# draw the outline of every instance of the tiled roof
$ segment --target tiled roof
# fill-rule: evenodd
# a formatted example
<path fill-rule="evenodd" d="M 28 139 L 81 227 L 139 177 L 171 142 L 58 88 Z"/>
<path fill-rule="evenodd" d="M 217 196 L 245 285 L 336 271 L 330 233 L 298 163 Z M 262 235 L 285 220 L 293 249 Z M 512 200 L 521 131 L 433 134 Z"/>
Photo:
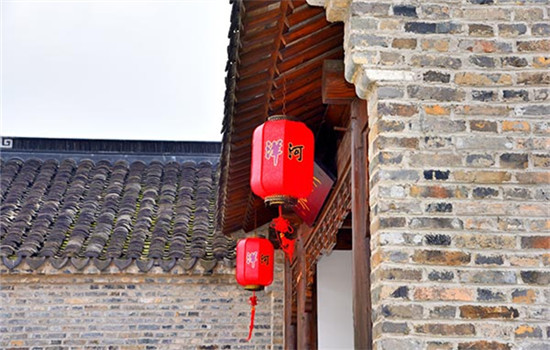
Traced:
<path fill-rule="evenodd" d="M 76 161 L 67 155 L 60 159 L 10 158 L 4 154 L 1 161 L 0 190 L 0 256 L 5 266 L 12 269 L 25 260 L 30 267 L 37 268 L 47 261 L 58 269 L 71 262 L 80 269 L 91 263 L 102 271 L 113 263 L 121 270 L 135 263 L 144 273 L 156 265 L 168 271 L 177 264 L 190 270 L 200 259 L 210 272 L 218 262 L 233 263 L 235 243 L 229 238 L 214 230 L 214 222 L 217 187 L 217 164 L 207 161 L 162 162 L 154 160 L 149 162 L 119 160 L 115 161 L 83 159 Z"/>

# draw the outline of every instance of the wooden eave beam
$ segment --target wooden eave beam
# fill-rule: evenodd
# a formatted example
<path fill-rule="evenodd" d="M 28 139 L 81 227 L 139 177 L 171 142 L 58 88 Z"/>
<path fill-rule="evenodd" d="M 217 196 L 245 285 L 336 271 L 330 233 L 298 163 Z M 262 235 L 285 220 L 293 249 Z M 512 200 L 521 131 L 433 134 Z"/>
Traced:
<path fill-rule="evenodd" d="M 281 0 L 279 7 L 280 12 L 278 21 L 276 26 L 275 39 L 274 38 L 275 47 L 272 53 L 271 60 L 271 68 L 269 68 L 270 77 L 268 83 L 268 88 L 265 95 L 266 97 L 264 115 L 267 116 L 269 105 L 269 101 L 273 87 L 273 83 L 276 72 L 277 60 L 279 56 L 279 52 L 282 44 L 283 44 L 283 36 L 286 29 L 285 20 L 286 22 L 286 16 L 291 12 L 294 7 L 290 0 Z M 253 211 L 252 205 L 254 201 L 252 191 L 249 191 L 249 196 L 248 203 L 245 210 L 244 215 L 243 227 L 248 228 L 250 225 L 251 211 Z"/>
<path fill-rule="evenodd" d="M 347 82 L 344 77 L 344 63 L 340 60 L 325 60 L 323 63 L 322 86 L 322 100 L 324 104 L 350 104 L 356 96 L 354 85 Z"/>

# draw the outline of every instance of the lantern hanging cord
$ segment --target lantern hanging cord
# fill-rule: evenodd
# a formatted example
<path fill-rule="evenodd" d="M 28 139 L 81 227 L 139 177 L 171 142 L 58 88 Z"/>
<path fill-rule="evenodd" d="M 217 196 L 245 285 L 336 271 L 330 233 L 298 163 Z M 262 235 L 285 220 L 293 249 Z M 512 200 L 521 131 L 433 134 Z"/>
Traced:
<path fill-rule="evenodd" d="M 246 341 L 248 341 L 251 339 L 254 326 L 255 310 L 257 303 L 257 298 L 255 294 L 255 291 L 253 291 L 253 295 L 251 296 L 249 300 L 251 307 L 251 317 L 249 329 L 249 333 L 248 337 Z"/>
<path fill-rule="evenodd" d="M 287 76 L 283 75 L 283 97 L 282 110 L 282 114 L 285 115 L 286 115 L 286 77 Z"/>

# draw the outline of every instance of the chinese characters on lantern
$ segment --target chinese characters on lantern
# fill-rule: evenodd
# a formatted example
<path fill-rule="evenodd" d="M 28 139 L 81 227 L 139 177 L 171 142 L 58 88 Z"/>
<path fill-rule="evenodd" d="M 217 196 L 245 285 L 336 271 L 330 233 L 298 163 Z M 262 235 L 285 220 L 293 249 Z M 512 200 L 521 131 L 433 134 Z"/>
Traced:
<path fill-rule="evenodd" d="M 282 139 L 277 139 L 279 140 L 266 141 L 265 150 L 265 158 L 269 161 L 272 157 L 274 166 L 278 166 L 279 157 L 283 152 Z M 294 157 L 298 162 L 302 162 L 303 156 L 304 145 L 298 145 L 294 146 L 290 141 L 288 144 L 288 159 L 292 160 Z"/>

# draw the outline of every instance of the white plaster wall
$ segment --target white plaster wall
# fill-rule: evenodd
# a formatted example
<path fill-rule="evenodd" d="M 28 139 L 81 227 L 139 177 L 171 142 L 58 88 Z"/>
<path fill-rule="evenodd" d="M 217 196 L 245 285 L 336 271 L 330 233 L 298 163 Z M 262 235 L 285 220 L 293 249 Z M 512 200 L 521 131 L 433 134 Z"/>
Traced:
<path fill-rule="evenodd" d="M 351 273 L 352 260 L 351 251 L 333 251 L 331 255 L 323 257 L 319 262 L 317 266 L 318 319 L 318 339 L 319 349 L 353 349 L 354 342 L 353 338 L 352 299 L 352 271 Z"/>

